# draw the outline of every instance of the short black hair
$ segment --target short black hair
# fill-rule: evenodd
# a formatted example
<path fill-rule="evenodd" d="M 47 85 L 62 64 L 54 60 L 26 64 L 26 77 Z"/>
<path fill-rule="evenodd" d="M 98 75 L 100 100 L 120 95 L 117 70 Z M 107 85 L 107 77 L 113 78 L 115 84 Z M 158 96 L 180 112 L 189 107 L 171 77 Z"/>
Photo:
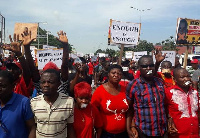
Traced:
<path fill-rule="evenodd" d="M 143 59 L 149 58 L 150 60 L 151 58 L 153 62 L 153 59 L 151 55 L 143 55 L 143 56 L 139 58 L 138 63 L 139 67 L 142 63 L 143 61 Z"/>
<path fill-rule="evenodd" d="M 60 72 L 54 69 L 48 69 L 44 71 L 41 75 L 45 73 L 51 73 L 55 74 L 59 82 L 60 80 Z"/>
<path fill-rule="evenodd" d="M 170 65 L 170 69 L 172 67 L 172 63 L 169 61 L 164 61 L 161 63 L 161 67 L 166 63 L 168 63 Z"/>
<path fill-rule="evenodd" d="M 177 69 L 176 67 L 173 71 L 173 75 L 175 79 L 176 78 L 177 74 L 180 70 L 186 70 L 187 71 L 185 68 L 179 67 Z"/>
<path fill-rule="evenodd" d="M 111 65 L 108 69 L 108 72 L 109 74 L 111 70 L 115 68 L 120 69 L 120 70 L 123 74 L 123 70 L 121 66 L 117 64 L 115 64 Z"/>
<path fill-rule="evenodd" d="M 14 83 L 14 77 L 12 73 L 6 70 L 1 70 L 0 73 L 0 77 L 7 78 L 11 85 L 12 84 Z"/>

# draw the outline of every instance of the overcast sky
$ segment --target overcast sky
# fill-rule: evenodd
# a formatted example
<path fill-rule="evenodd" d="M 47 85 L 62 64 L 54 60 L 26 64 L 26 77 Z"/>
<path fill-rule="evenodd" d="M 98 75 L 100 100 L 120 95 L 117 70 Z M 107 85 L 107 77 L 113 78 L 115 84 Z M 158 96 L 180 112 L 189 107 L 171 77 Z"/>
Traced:
<path fill-rule="evenodd" d="M 64 30 L 67 34 L 69 41 L 69 43 L 73 45 L 78 52 L 89 53 L 96 51 L 99 48 L 103 49 L 110 48 L 114 48 L 111 46 L 107 47 L 107 40 L 109 24 L 109 20 L 112 19 L 127 22 L 133 22 L 137 23 L 140 22 L 140 16 L 142 25 L 141 30 L 141 34 L 140 38 L 149 42 L 156 43 L 166 39 L 170 36 L 175 36 L 176 31 L 177 17 L 196 19 L 200 19 L 200 0 L 17 0 L 1 0 L 0 9 L 1 14 L 6 18 L 6 37 L 9 34 L 13 34 L 14 30 L 14 24 L 17 22 L 29 23 L 42 22 L 46 22 L 49 24 L 40 24 L 40 27 L 49 31 L 54 35 L 56 35 L 56 32 L 60 30 Z M 131 6 L 144 11 L 139 11 L 129 7 Z"/>

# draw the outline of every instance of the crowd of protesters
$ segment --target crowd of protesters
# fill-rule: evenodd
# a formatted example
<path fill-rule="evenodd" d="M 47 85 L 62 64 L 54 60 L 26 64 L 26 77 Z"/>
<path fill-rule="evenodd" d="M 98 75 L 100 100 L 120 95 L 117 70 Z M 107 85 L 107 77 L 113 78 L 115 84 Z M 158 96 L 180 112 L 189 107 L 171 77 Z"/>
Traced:
<path fill-rule="evenodd" d="M 33 40 L 30 33 L 27 28 L 22 34 L 22 42 L 17 35 L 10 37 L 11 44 L 2 46 L 3 48 L 11 51 L 11 55 L 7 58 L 1 57 L 0 66 L 0 138 L 41 138 L 45 137 L 60 138 L 132 138 L 199 138 L 199 106 L 198 85 L 200 76 L 198 66 L 198 62 L 195 58 L 192 62 L 195 71 L 192 78 L 186 69 L 182 68 L 176 57 L 175 66 L 169 61 L 164 61 L 166 55 L 157 49 L 154 53 L 155 59 L 155 64 L 151 55 L 143 55 L 138 62 L 130 60 L 124 60 L 121 65 L 117 64 L 116 59 L 106 58 L 100 58 L 93 60 L 80 57 L 80 63 L 69 57 L 69 53 L 68 40 L 65 32 L 62 31 L 58 32 L 57 40 L 63 44 L 63 53 L 61 70 L 52 62 L 47 63 L 42 70 L 38 69 L 31 55 L 30 46 Z M 24 46 L 24 53 L 21 52 L 21 46 Z"/>

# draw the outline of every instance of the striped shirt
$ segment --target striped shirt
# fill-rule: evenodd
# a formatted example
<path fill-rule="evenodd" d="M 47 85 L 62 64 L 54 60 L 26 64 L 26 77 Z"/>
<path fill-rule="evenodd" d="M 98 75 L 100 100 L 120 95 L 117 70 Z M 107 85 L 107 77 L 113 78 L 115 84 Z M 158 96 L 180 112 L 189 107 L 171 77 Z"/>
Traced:
<path fill-rule="evenodd" d="M 36 133 L 36 137 L 42 138 L 44 137 L 63 138 L 67 137 L 67 124 L 69 123 L 73 123 L 74 121 L 74 102 L 73 98 L 66 95 L 62 93 L 59 93 L 59 95 L 57 99 L 53 104 L 50 108 L 50 106 L 44 99 L 43 95 L 40 95 L 36 97 L 31 100 L 31 107 L 33 112 L 35 116 L 35 121 L 37 124 Z"/>
<path fill-rule="evenodd" d="M 153 81 L 155 81 L 151 84 L 147 83 L 141 78 L 136 79 L 130 82 L 128 86 L 127 85 L 127 90 L 126 95 L 127 99 L 133 101 L 134 117 L 135 123 L 138 128 L 145 134 L 148 136 L 162 136 L 166 130 L 166 117 L 164 105 L 164 100 L 165 96 L 163 82 L 158 78 L 154 77 Z"/>
<path fill-rule="evenodd" d="M 61 83 L 59 87 L 58 88 L 57 92 L 63 93 L 67 95 L 68 95 L 68 85 L 69 85 L 68 81 L 62 81 L 62 78 L 61 81 L 60 79 Z M 35 89 L 36 89 L 38 94 L 42 94 L 42 91 L 40 86 L 40 82 L 33 82 L 33 83 L 35 87 Z"/>

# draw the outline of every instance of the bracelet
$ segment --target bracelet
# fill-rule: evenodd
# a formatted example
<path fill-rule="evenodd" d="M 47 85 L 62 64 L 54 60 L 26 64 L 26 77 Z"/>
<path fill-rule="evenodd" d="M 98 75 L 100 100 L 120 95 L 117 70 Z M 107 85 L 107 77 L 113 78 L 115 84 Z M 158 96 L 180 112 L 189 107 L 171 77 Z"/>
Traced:
<path fill-rule="evenodd" d="M 16 58 L 18 58 L 19 59 L 23 57 L 23 55 L 22 55 Z"/>

